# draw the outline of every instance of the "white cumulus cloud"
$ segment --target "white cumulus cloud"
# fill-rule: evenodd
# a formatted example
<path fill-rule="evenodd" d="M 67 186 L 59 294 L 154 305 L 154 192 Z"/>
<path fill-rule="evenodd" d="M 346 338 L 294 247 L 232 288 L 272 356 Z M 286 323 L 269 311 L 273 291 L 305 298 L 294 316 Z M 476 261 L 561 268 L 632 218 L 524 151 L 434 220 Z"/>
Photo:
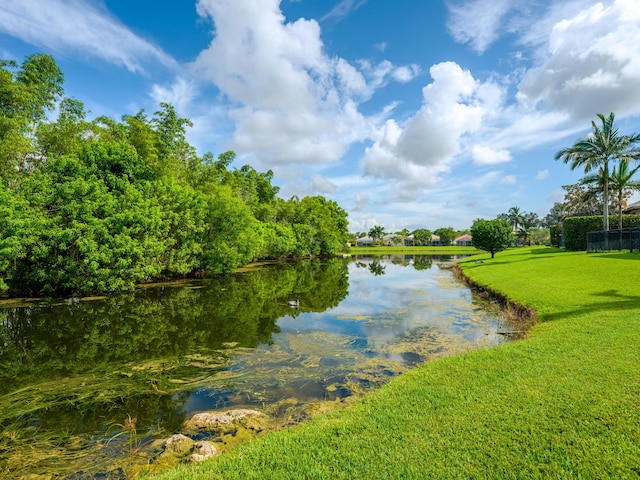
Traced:
<path fill-rule="evenodd" d="M 373 145 L 366 150 L 363 166 L 365 174 L 380 178 L 395 179 L 409 183 L 416 187 L 430 185 L 438 181 L 439 175 L 450 170 L 453 159 L 461 152 L 463 137 L 481 129 L 483 119 L 492 113 L 501 95 L 494 95 L 492 88 L 475 80 L 469 71 L 463 69 L 455 62 L 444 62 L 431 67 L 430 72 L 433 81 L 423 88 L 423 105 L 402 127 L 394 120 L 388 120 L 379 133 Z M 505 153 L 499 152 L 503 158 Z"/>
<path fill-rule="evenodd" d="M 501 149 L 497 149 L 484 145 L 474 145 L 472 148 L 472 155 L 474 163 L 478 165 L 493 165 L 508 162 L 512 160 L 511 155 L 508 150 Z"/>
<path fill-rule="evenodd" d="M 202 80 L 212 82 L 231 103 L 229 117 L 234 123 L 236 130 L 227 146 L 264 166 L 308 163 L 312 164 L 338 162 L 353 142 L 365 140 L 371 133 L 371 122 L 358 111 L 359 103 L 371 97 L 375 90 L 391 80 L 406 82 L 420 71 L 414 66 L 398 67 L 387 61 L 374 65 L 363 63 L 357 67 L 341 58 L 327 56 L 325 51 L 319 23 L 315 20 L 300 19 L 288 23 L 280 10 L 280 0 L 199 0 L 197 6 L 200 15 L 212 19 L 215 25 L 214 39 L 191 66 L 192 73 Z M 355 9 L 362 2 L 342 2 L 347 11 Z"/>
<path fill-rule="evenodd" d="M 564 19 L 556 21 L 543 47 L 545 58 L 537 67 L 528 71 L 519 87 L 519 99 L 531 105 L 544 104 L 545 108 L 566 112 L 575 120 L 592 119 L 597 112 L 607 114 L 612 111 L 620 115 L 640 114 L 640 58 L 638 47 L 640 43 L 640 10 L 637 0 L 617 0 L 609 4 L 597 3 Z"/>

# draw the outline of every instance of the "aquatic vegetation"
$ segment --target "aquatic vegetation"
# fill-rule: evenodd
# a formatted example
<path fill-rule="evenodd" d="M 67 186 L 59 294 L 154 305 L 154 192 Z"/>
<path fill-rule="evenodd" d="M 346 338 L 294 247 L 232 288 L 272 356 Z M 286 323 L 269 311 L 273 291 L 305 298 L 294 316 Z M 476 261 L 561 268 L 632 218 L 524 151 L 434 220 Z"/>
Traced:
<path fill-rule="evenodd" d="M 185 428 L 185 422 L 194 412 L 245 407 L 260 410 L 268 419 L 261 428 L 234 427 L 233 432 L 199 433 L 197 439 L 214 441 L 218 451 L 234 450 L 238 444 L 272 430 L 283 430 L 315 416 L 339 410 L 419 364 L 446 355 L 503 342 L 504 338 L 495 335 L 501 319 L 484 314 L 461 285 L 440 286 L 450 274 L 439 270 L 419 271 L 410 263 L 386 264 L 385 275 L 379 276 L 345 259 L 265 265 L 234 276 L 183 284 L 179 282 L 144 287 L 138 293 L 88 301 L 40 303 L 0 310 L 4 338 L 0 355 L 8 368 L 0 374 L 6 382 L 0 400 L 0 473 L 46 471 L 60 475 L 89 474 L 152 472 L 173 466 L 188 459 L 164 454 L 164 440 Z M 292 309 L 285 303 L 288 298 L 300 298 L 300 309 Z"/>

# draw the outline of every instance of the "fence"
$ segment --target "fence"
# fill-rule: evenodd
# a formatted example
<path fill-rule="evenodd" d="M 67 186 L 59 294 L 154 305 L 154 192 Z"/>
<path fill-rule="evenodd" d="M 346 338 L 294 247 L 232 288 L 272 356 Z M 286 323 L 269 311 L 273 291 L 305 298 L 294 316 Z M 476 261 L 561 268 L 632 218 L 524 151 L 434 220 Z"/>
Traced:
<path fill-rule="evenodd" d="M 618 230 L 587 232 L 587 251 L 596 251 L 631 250 L 640 250 L 640 227 L 635 227 Z"/>

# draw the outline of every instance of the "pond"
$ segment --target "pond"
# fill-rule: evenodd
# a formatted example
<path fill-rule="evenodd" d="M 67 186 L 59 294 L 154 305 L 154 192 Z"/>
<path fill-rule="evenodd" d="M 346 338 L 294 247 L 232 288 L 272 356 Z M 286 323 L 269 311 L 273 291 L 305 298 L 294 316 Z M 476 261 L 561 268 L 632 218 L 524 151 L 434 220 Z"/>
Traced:
<path fill-rule="evenodd" d="M 202 280 L 150 285 L 129 294 L 97 298 L 75 298 L 53 301 L 4 301 L 0 306 L 0 478 L 125 478 L 132 463 L 153 466 L 159 440 L 180 431 L 184 421 L 198 411 L 254 408 L 268 414 L 270 430 L 288 427 L 317 413 L 335 410 L 411 368 L 433 359 L 507 342 L 509 328 L 497 307 L 477 297 L 451 275 L 452 258 L 418 255 L 303 260 L 298 262 L 264 264 L 234 275 Z M 124 427 L 134 421 L 135 439 Z M 233 441 L 217 440 L 231 449 Z"/>

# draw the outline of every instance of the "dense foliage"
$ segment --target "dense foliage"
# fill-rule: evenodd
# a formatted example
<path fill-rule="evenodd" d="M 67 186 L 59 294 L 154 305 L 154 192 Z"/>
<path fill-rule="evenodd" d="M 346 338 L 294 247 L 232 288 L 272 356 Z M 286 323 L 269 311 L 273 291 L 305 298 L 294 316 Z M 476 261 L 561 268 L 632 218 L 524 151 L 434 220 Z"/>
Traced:
<path fill-rule="evenodd" d="M 587 136 L 577 141 L 573 146 L 562 149 L 555 156 L 556 160 L 561 160 L 565 163 L 569 163 L 572 170 L 582 166 L 586 174 L 597 170 L 602 179 L 603 211 L 603 230 L 609 230 L 609 186 L 611 179 L 611 172 L 609 167 L 616 162 L 630 162 L 640 159 L 640 150 L 637 146 L 640 142 L 640 134 L 620 135 L 615 124 L 615 116 L 612 111 L 607 118 L 602 114 L 596 114 L 600 121 L 601 127 L 592 121 L 592 132 Z"/>
<path fill-rule="evenodd" d="M 567 250 L 578 251 L 587 249 L 587 233 L 593 231 L 597 231 L 602 229 L 602 216 L 590 216 L 588 217 L 568 217 L 563 223 L 563 227 L 564 245 Z"/>
<path fill-rule="evenodd" d="M 478 248 L 486 251 L 490 253 L 492 259 L 496 253 L 502 251 L 510 247 L 512 243 L 512 228 L 506 221 L 497 219 L 493 220 L 486 220 L 480 219 L 475 221 L 471 229 L 471 234 L 473 238 L 473 245 Z"/>
<path fill-rule="evenodd" d="M 550 234 L 550 245 L 556 247 L 561 247 L 562 226 L 561 224 L 557 224 L 550 227 L 549 226 Z"/>
<path fill-rule="evenodd" d="M 602 216 L 592 216 L 590 217 L 572 217 L 566 218 L 563 224 L 564 245 L 566 249 L 576 251 L 587 250 L 587 232 L 600 231 L 602 227 Z M 640 215 L 622 215 L 622 227 L 627 228 L 640 226 Z"/>
<path fill-rule="evenodd" d="M 440 245 L 448 246 L 452 244 L 456 237 L 457 232 L 451 227 L 442 227 L 434 230 L 434 234 L 440 236 Z"/>
<path fill-rule="evenodd" d="M 198 155 L 186 139 L 186 129 L 192 122 L 179 116 L 171 105 L 162 103 L 151 118 L 142 111 L 117 121 L 104 117 L 87 122 L 83 104 L 75 99 L 62 98 L 63 75 L 49 55 L 31 55 L 19 66 L 13 62 L 0 61 L 0 290 L 18 295 L 51 295 L 129 290 L 137 283 L 167 277 L 228 272 L 252 260 L 297 256 L 325 255 L 342 252 L 347 240 L 347 213 L 334 202 L 321 197 L 281 199 L 271 171 L 259 172 L 247 165 L 231 169 L 235 153 Z M 47 120 L 47 114 L 57 108 L 57 120 Z"/>

